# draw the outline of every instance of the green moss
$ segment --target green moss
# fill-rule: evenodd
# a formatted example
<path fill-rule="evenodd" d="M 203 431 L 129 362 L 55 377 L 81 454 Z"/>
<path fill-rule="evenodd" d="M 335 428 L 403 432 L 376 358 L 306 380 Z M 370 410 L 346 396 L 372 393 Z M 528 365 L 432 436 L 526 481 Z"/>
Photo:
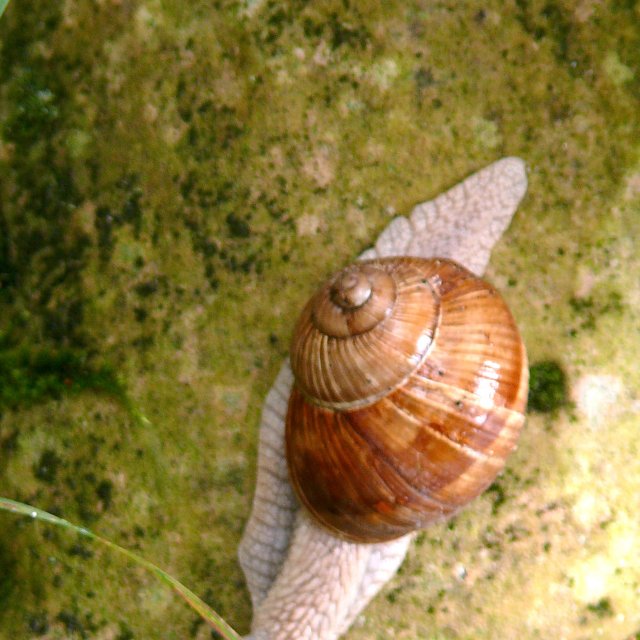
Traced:
<path fill-rule="evenodd" d="M 48 617 L 46 612 L 39 612 L 28 615 L 28 627 L 29 631 L 33 633 L 37 637 L 45 635 L 49 629 Z"/>
<path fill-rule="evenodd" d="M 556 410 L 567 404 L 567 386 L 566 375 L 558 363 L 553 361 L 542 361 L 531 365 L 529 386 L 528 409 L 532 411 L 548 413 Z"/>
<path fill-rule="evenodd" d="M 84 639 L 89 637 L 88 632 L 95 631 L 95 627 L 91 623 L 91 621 L 81 621 L 77 613 L 70 610 L 61 610 L 58 614 L 56 619 L 62 624 L 66 633 L 71 637 L 76 637 Z"/>
<path fill-rule="evenodd" d="M 587 605 L 587 610 L 595 615 L 600 618 L 605 618 L 610 617 L 614 615 L 614 610 L 612 606 L 611 601 L 607 598 L 602 598 L 596 603 Z"/>
<path fill-rule="evenodd" d="M 107 510 L 111 505 L 113 494 L 114 484 L 109 480 L 101 480 L 96 487 L 96 494 L 101 501 L 104 509 Z"/>
<path fill-rule="evenodd" d="M 58 469 L 63 461 L 55 452 L 47 448 L 41 455 L 39 460 L 33 469 L 34 475 L 37 479 L 50 484 L 56 480 Z"/>
<path fill-rule="evenodd" d="M 0 435 L 2 493 L 36 500 L 66 516 L 99 523 L 102 532 L 151 556 L 209 599 L 243 632 L 248 629 L 249 601 L 235 556 L 255 477 L 256 431 L 262 400 L 286 354 L 292 320 L 319 280 L 371 244 L 394 211 L 402 213 L 501 155 L 521 155 L 529 165 L 530 189 L 505 239 L 492 256 L 491 269 L 505 283 L 532 359 L 531 413 L 566 406 L 568 393 L 557 353 L 573 376 L 623 370 L 632 331 L 609 332 L 634 325 L 637 276 L 631 222 L 639 219 L 631 182 L 638 171 L 640 124 L 640 58 L 637 3 L 529 1 L 453 3 L 264 0 L 241 12 L 238 3 L 130 2 L 119 5 L 73 0 L 63 4 L 36 0 L 12 4 L 0 23 L 0 322 L 3 333 Z M 542 420 L 533 415 L 508 468 L 490 492 L 448 525 L 421 533 L 401 577 L 402 597 L 379 598 L 348 637 L 362 639 L 392 634 L 427 638 L 443 627 L 459 638 L 549 637 L 561 626 L 577 637 L 597 637 L 601 618 L 583 607 L 584 622 L 571 621 L 576 604 L 557 589 L 550 607 L 548 584 L 565 584 L 559 568 L 612 530 L 576 531 L 563 494 L 549 497 L 556 485 L 579 495 L 578 470 L 628 468 L 639 457 L 625 444 L 562 463 L 560 453 L 594 441 L 581 421 L 538 438 Z M 15 559 L 13 589 L 0 610 L 3 639 L 39 634 L 134 638 L 204 636 L 183 606 L 97 553 L 92 563 L 33 526 L 6 530 L 1 542 Z M 617 615 L 606 619 L 605 635 L 628 638 L 635 604 L 622 587 L 609 593 Z M 152 422 L 135 422 L 112 401 L 127 388 Z M 477 589 L 451 575 L 452 558 L 464 558 Z M 618 487 L 606 496 L 613 520 L 625 511 L 611 496 L 627 495 Z M 315 236 L 302 233 L 301 218 L 318 221 Z M 531 605 L 524 623 L 517 614 L 523 596 Z M 628 556 L 626 584 L 638 583 Z M 569 448 L 559 438 L 577 433 Z M 621 411 L 632 393 L 620 393 Z"/>
<path fill-rule="evenodd" d="M 623 296 L 617 291 L 610 291 L 606 294 L 603 292 L 596 292 L 597 296 L 575 297 L 569 298 L 569 306 L 579 320 L 579 324 L 571 329 L 570 334 L 574 336 L 578 334 L 578 330 L 583 330 L 592 331 L 596 329 L 598 321 L 602 316 L 611 315 L 620 315 L 624 310 L 624 303 Z"/>
<path fill-rule="evenodd" d="M 392 604 L 396 603 L 398 598 L 401 593 L 401 588 L 396 588 L 388 590 L 385 596 L 387 600 L 390 604 Z"/>
<path fill-rule="evenodd" d="M 492 510 L 493 514 L 496 514 L 500 508 L 506 501 L 506 494 L 504 489 L 502 485 L 499 481 L 496 481 L 491 484 L 487 490 L 490 496 L 491 495 L 493 500 L 492 505 Z"/>
<path fill-rule="evenodd" d="M 635 75 L 633 69 L 621 62 L 618 53 L 615 51 L 609 51 L 606 55 L 603 65 L 605 71 L 613 83 L 619 86 L 632 80 Z"/>
<path fill-rule="evenodd" d="M 6 602 L 10 597 L 14 590 L 15 582 L 15 573 L 16 561 L 7 548 L 1 545 L 0 546 L 0 611 L 4 608 Z"/>
<path fill-rule="evenodd" d="M 111 368 L 105 365 L 94 368 L 86 354 L 68 349 L 55 350 L 35 349 L 22 346 L 0 349 L 0 409 L 25 407 L 49 398 L 59 398 L 64 395 L 89 390 L 104 392 L 125 403 L 126 395 L 122 385 Z"/>
<path fill-rule="evenodd" d="M 13 86 L 9 96 L 13 109 L 4 122 L 3 133 L 5 139 L 16 144 L 21 151 L 26 151 L 27 145 L 35 145 L 43 142 L 51 135 L 60 116 L 60 112 L 57 103 L 57 97 L 47 84 L 45 79 L 40 77 L 32 70 L 26 70 Z"/>
<path fill-rule="evenodd" d="M 37 3 L 33 13 L 42 12 L 36 20 L 19 12 L 15 13 L 16 27 L 2 43 L 2 58 L 5 75 L 4 86 L 7 98 L 1 128 L 3 141 L 12 147 L 12 160 L 4 171 L 14 185 L 12 191 L 3 193 L 4 207 L 0 208 L 0 227 L 6 234 L 0 249 L 0 301 L 13 303 L 0 322 L 0 326 L 11 325 L 23 334 L 42 335 L 56 342 L 83 342 L 78 330 L 82 320 L 83 302 L 79 276 L 88 244 L 87 235 L 73 229 L 72 213 L 81 199 L 76 183 L 75 173 L 61 146 L 69 120 L 69 97 L 62 70 L 48 62 L 38 55 L 23 30 L 32 29 L 32 36 L 45 37 L 57 25 L 58 12 L 44 3 Z"/>
<path fill-rule="evenodd" d="M 227 215 L 226 220 L 227 225 L 232 236 L 239 238 L 247 238 L 250 234 L 250 228 L 247 221 L 237 216 L 232 212 Z"/>

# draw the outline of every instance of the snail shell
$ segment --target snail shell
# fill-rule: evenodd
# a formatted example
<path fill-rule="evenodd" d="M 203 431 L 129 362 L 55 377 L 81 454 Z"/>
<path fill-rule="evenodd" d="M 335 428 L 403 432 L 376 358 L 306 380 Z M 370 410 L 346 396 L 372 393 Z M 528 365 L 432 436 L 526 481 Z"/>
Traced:
<path fill-rule="evenodd" d="M 308 302 L 295 328 L 290 355 L 296 383 L 289 400 L 286 422 L 286 452 L 291 482 L 300 501 L 326 529 L 345 539 L 361 542 L 387 541 L 452 515 L 485 490 L 503 468 L 507 456 L 514 448 L 524 420 L 528 386 L 527 353 L 506 303 L 492 286 L 452 260 L 395 257 L 358 262 L 335 274 Z"/>

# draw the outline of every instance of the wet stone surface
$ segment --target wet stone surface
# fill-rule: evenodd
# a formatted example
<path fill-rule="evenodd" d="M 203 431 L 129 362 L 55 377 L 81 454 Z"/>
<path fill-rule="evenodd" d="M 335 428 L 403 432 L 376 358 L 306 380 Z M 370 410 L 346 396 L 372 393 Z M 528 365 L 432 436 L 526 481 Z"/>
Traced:
<path fill-rule="evenodd" d="M 640 15 L 636 2 L 380 2 L 225 1 L 207 3 L 69 0 L 64 3 L 11 1 L 0 25 L 0 493 L 31 503 L 95 530 L 157 562 L 207 600 L 241 632 L 247 632 L 251 609 L 235 553 L 248 512 L 255 474 L 256 430 L 261 403 L 286 353 L 293 320 L 318 282 L 369 246 L 389 220 L 503 155 L 520 155 L 529 165 L 529 193 L 493 256 L 488 275 L 512 307 L 528 348 L 533 381 L 528 424 L 507 469 L 486 494 L 452 521 L 420 534 L 398 576 L 359 618 L 348 640 L 387 638 L 634 639 L 640 632 L 637 496 L 640 491 L 638 333 L 640 322 L 640 268 L 636 244 L 640 233 Z M 43 524 L 0 513 L 0 638 L 116 638 L 210 638 L 210 631 L 173 594 L 122 560 Z"/>

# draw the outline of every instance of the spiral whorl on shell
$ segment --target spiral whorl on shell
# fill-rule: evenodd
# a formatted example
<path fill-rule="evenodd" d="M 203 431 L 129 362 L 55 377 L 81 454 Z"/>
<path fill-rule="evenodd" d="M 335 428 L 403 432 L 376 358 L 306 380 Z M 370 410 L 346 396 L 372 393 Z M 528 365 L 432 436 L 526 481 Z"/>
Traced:
<path fill-rule="evenodd" d="M 515 444 L 524 420 L 528 380 L 526 352 L 514 321 L 503 299 L 489 284 L 450 260 L 402 257 L 359 262 L 337 273 L 308 301 L 294 332 L 290 358 L 296 382 L 289 401 L 286 425 L 287 458 L 292 484 L 302 504 L 328 529 L 345 538 L 365 542 L 389 540 L 450 516 L 485 489 L 502 469 Z"/>

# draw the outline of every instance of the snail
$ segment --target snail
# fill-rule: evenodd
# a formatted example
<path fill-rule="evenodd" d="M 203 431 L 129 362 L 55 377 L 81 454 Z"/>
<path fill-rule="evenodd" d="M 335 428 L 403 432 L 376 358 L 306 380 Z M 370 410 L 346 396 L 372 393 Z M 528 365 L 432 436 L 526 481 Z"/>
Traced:
<path fill-rule="evenodd" d="M 394 218 L 372 249 L 328 280 L 307 303 L 293 333 L 290 363 L 285 363 L 265 401 L 261 420 L 256 487 L 252 510 L 238 553 L 255 609 L 249 640 L 336 640 L 348 629 L 358 614 L 400 566 L 415 531 L 452 516 L 487 487 L 502 469 L 524 422 L 528 377 L 526 352 L 511 313 L 495 289 L 479 277 L 484 272 L 493 246 L 502 235 L 526 189 L 525 163 L 516 158 L 505 158 L 478 172 L 434 200 L 417 206 L 409 218 Z"/>

